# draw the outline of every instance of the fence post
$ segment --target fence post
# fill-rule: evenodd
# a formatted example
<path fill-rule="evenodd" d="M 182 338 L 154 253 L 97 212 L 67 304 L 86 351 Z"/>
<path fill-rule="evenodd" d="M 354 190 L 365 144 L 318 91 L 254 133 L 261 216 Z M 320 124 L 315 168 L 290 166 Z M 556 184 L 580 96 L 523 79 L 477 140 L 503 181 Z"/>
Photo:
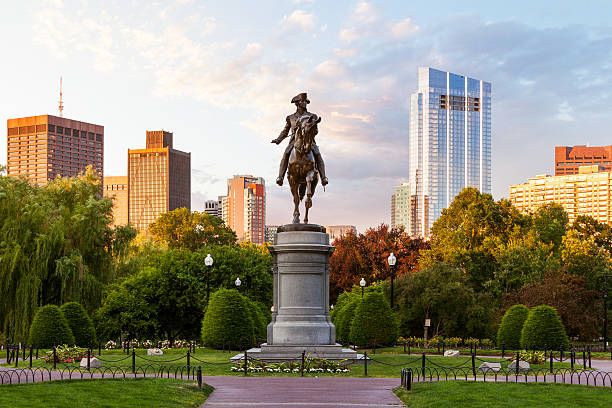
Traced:
<path fill-rule="evenodd" d="M 29 363 L 29 367 L 32 368 L 32 366 L 33 354 L 34 350 L 33 343 L 30 348 Z"/>
<path fill-rule="evenodd" d="M 10 348 L 7 344 L 6 346 L 6 352 L 7 358 L 6 356 L 7 363 L 10 363 Z"/>
<path fill-rule="evenodd" d="M 583 359 L 583 368 L 585 369 L 587 368 L 586 357 L 586 352 L 584 348 L 583 349 L 582 355 Z"/>
<path fill-rule="evenodd" d="M 472 369 L 474 377 L 476 377 L 475 359 L 475 352 L 471 357 Z"/>
<path fill-rule="evenodd" d="M 570 362 L 571 370 L 574 370 L 574 358 L 575 356 L 573 348 L 570 352 Z"/>
<path fill-rule="evenodd" d="M 505 350 L 505 342 L 502 341 L 501 344 L 501 349 L 502 359 L 504 358 Z"/>
<path fill-rule="evenodd" d="M 591 360 L 591 347 L 589 344 L 588 355 L 588 361 L 589 369 L 592 368 L 591 365 L 592 361 Z"/>
<path fill-rule="evenodd" d="M 98 357 L 102 356 L 101 355 L 101 343 L 102 342 L 98 341 Z"/>
<path fill-rule="evenodd" d="M 410 368 L 408 368 L 406 374 L 406 390 L 409 391 L 411 390 L 412 376 L 412 369 Z"/>
<path fill-rule="evenodd" d="M 422 354 L 422 362 L 421 366 L 422 370 L 423 378 L 425 378 L 426 360 L 425 362 L 426 358 L 424 351 Z"/>
<path fill-rule="evenodd" d="M 553 354 L 551 349 L 549 356 L 549 357 L 550 365 L 549 363 L 551 374 L 553 371 Z"/>
<path fill-rule="evenodd" d="M 87 370 L 90 371 L 90 365 L 91 359 L 90 361 L 91 353 L 90 348 L 88 348 L 87 351 Z"/>
<path fill-rule="evenodd" d="M 24 343 L 22 350 L 23 350 L 22 355 L 22 359 L 25 360 L 26 358 L 26 344 Z"/>
<path fill-rule="evenodd" d="M 135 350 L 136 349 L 132 348 L 132 373 L 135 374 L 136 372 L 136 364 L 135 359 L 136 357 Z"/>
<path fill-rule="evenodd" d="M 367 351 L 364 351 L 364 376 L 366 376 L 368 375 L 367 370 L 367 361 L 368 357 L 367 356 Z"/>
<path fill-rule="evenodd" d="M 201 389 L 202 389 L 202 371 L 201 366 L 198 366 L 197 371 L 197 376 L 198 388 Z"/>
<path fill-rule="evenodd" d="M 245 347 L 244 354 L 244 375 L 247 376 L 248 370 L 248 356 L 246 348 Z"/>
<path fill-rule="evenodd" d="M 409 341 L 408 344 L 408 355 L 411 355 L 411 341 Z M 612 358 L 612 352 L 611 354 L 611 360 Z"/>
<path fill-rule="evenodd" d="M 301 376 L 302 378 L 304 376 L 305 358 L 305 350 L 303 350 L 303 352 L 301 354 L 301 366 L 300 370 Z"/>
<path fill-rule="evenodd" d="M 187 354 L 187 369 L 188 375 L 189 377 L 190 369 L 190 349 L 188 349 Z"/>
<path fill-rule="evenodd" d="M 560 351 L 560 362 L 563 362 L 563 348 L 561 348 Z"/>
<path fill-rule="evenodd" d="M 15 363 L 15 368 L 19 367 L 18 366 L 19 356 L 19 349 L 15 349 L 14 351 Z"/>
<path fill-rule="evenodd" d="M 445 353 L 445 343 L 446 342 L 442 341 L 442 355 L 446 354 Z"/>
<path fill-rule="evenodd" d="M 516 357 L 515 374 L 517 375 L 519 374 L 520 358 L 520 351 L 517 351 Z"/>
<path fill-rule="evenodd" d="M 56 361 L 57 359 L 56 348 L 57 347 L 53 346 L 53 368 L 55 371 L 56 367 Z"/>

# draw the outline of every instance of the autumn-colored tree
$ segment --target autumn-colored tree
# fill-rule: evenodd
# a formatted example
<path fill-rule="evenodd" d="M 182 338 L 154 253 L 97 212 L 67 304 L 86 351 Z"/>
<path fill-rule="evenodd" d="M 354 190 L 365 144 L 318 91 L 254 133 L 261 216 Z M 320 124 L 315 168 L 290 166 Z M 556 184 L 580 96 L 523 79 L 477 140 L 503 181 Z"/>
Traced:
<path fill-rule="evenodd" d="M 424 240 L 411 238 L 401 227 L 390 229 L 386 224 L 382 224 L 376 228 L 370 228 L 363 234 L 356 234 L 350 233 L 332 242 L 336 249 L 330 260 L 331 269 L 330 276 L 330 302 L 334 303 L 338 295 L 342 292 L 350 289 L 363 278 L 369 283 L 385 280 L 390 277 L 390 270 L 387 259 L 392 251 L 397 259 L 395 270 L 396 277 L 418 270 L 418 252 L 429 247 Z"/>
<path fill-rule="evenodd" d="M 528 284 L 518 291 L 506 294 L 502 297 L 502 310 L 519 303 L 530 307 L 541 305 L 548 305 L 554 307 L 558 312 L 567 332 L 570 337 L 578 337 L 582 340 L 589 341 L 599 336 L 600 330 L 602 305 L 601 300 L 601 294 L 597 291 L 588 289 L 588 280 L 584 277 L 562 271 L 548 271 L 540 281 Z"/>
<path fill-rule="evenodd" d="M 568 272 L 582 276 L 586 278 L 591 288 L 595 288 L 600 281 L 600 277 L 609 272 L 611 261 L 609 252 L 605 249 L 599 247 L 592 236 L 581 236 L 576 230 L 570 230 L 562 238 L 561 257 L 562 261 Z"/>
<path fill-rule="evenodd" d="M 598 246 L 608 251 L 608 253 L 612 254 L 612 227 L 606 223 L 598 222 L 595 218 L 584 215 L 579 215 L 572 225 L 572 229 L 576 231 L 582 239 L 583 238 L 592 237 Z"/>
<path fill-rule="evenodd" d="M 191 211 L 183 207 L 163 214 L 153 223 L 149 225 L 149 230 L 155 242 L 166 245 L 172 249 L 177 249 L 184 248 L 192 251 L 206 245 L 230 245 L 235 244 L 237 239 L 234 231 L 226 227 L 222 219 L 210 215 L 204 212 Z"/>

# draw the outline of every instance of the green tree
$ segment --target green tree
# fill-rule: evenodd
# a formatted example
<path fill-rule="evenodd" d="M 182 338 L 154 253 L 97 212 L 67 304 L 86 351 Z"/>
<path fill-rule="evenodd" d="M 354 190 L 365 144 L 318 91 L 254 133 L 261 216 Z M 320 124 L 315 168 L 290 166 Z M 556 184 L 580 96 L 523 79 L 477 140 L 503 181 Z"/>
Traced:
<path fill-rule="evenodd" d="M 38 310 L 30 327 L 29 342 L 37 347 L 48 348 L 62 344 L 66 344 L 70 345 L 74 344 L 74 337 L 67 321 L 59 308 L 54 305 L 46 305 Z"/>
<path fill-rule="evenodd" d="M 68 324 L 74 337 L 74 341 L 77 346 L 86 347 L 92 346 L 96 340 L 96 335 L 93 323 L 91 319 L 81 304 L 77 302 L 69 302 L 62 305 L 60 309 Z"/>
<path fill-rule="evenodd" d="M 350 332 L 352 323 L 355 316 L 355 312 L 358 306 L 361 302 L 361 298 L 354 298 L 340 310 L 336 316 L 336 337 L 340 340 L 346 343 L 351 342 Z"/>
<path fill-rule="evenodd" d="M 609 272 L 611 261 L 609 252 L 596 244 L 594 237 L 590 236 L 581 237 L 577 231 L 570 230 L 562 239 L 561 257 L 562 261 L 568 272 L 585 277 L 591 285 L 591 288 L 595 288 L 599 277 Z"/>
<path fill-rule="evenodd" d="M 553 244 L 554 248 L 557 249 L 561 246 L 563 236 L 565 235 L 569 222 L 568 216 L 564 209 L 560 204 L 555 203 L 551 203 L 540 206 L 533 215 L 532 220 L 533 226 L 543 243 Z"/>
<path fill-rule="evenodd" d="M 504 315 L 497 334 L 497 345 L 501 348 L 503 343 L 506 349 L 515 350 L 520 349 L 520 344 L 522 329 L 529 312 L 529 308 L 522 304 L 518 304 L 509 308 Z"/>
<path fill-rule="evenodd" d="M 521 346 L 525 349 L 529 350 L 534 349 L 540 350 L 549 349 L 563 349 L 567 350 L 569 347 L 569 341 L 562 323 L 556 310 L 550 306 L 542 305 L 531 309 L 522 329 L 521 338 Z"/>
<path fill-rule="evenodd" d="M 610 254 L 612 254 L 612 227 L 608 224 L 599 222 L 592 217 L 584 215 L 579 215 L 572 225 L 572 229 L 576 231 L 580 236 L 583 239 L 590 237 L 594 238 L 596 244 L 600 247 L 604 249 Z"/>
<path fill-rule="evenodd" d="M 220 289 L 211 296 L 202 324 L 202 339 L 205 346 L 219 349 L 228 347 L 232 349 L 239 350 L 252 345 L 254 341 L 254 327 L 248 299 L 243 296 L 236 289 Z"/>
<path fill-rule="evenodd" d="M 360 301 L 355 311 L 355 315 L 350 326 L 350 338 L 353 343 L 361 347 L 366 346 L 375 347 L 378 345 L 394 345 L 397 339 L 398 333 L 398 322 L 389 304 L 381 293 L 372 292 L 367 294 L 361 303 Z"/>
<path fill-rule="evenodd" d="M 158 243 L 164 244 L 173 249 L 179 249 L 184 248 L 194 251 L 206 245 L 232 245 L 236 243 L 237 237 L 233 230 L 225 226 L 223 220 L 217 217 L 212 216 L 204 212 L 191 211 L 186 208 L 181 208 L 165 213 L 158 217 L 156 221 L 149 225 L 148 229 L 152 236 L 154 241 Z"/>

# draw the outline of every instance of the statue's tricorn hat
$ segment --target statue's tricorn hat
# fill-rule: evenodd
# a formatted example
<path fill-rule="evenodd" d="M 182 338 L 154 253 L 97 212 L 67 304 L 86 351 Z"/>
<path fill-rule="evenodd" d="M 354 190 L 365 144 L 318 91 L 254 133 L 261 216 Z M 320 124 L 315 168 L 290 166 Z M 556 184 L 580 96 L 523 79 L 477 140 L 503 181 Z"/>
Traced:
<path fill-rule="evenodd" d="M 301 93 L 292 98 L 291 103 L 296 103 L 305 99 L 306 103 L 310 103 L 310 102 L 307 97 L 307 93 Z"/>

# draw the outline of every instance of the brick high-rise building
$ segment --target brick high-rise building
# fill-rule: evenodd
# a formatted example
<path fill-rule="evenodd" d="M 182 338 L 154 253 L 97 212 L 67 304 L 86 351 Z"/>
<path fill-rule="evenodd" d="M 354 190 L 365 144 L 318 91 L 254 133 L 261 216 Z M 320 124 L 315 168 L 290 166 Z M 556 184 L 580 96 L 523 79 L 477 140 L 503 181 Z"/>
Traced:
<path fill-rule="evenodd" d="M 113 226 L 125 225 L 128 224 L 128 180 L 127 176 L 108 176 L 104 178 L 103 193 L 103 197 L 108 197 L 113 199 Z"/>
<path fill-rule="evenodd" d="M 584 145 L 579 145 L 575 146 L 555 146 L 555 176 L 563 175 L 578 174 L 579 166 L 599 165 L 603 171 L 612 171 L 612 145 L 599 147 L 591 147 Z"/>
<path fill-rule="evenodd" d="M 128 150 L 128 218 L 131 225 L 139 231 L 147 231 L 148 225 L 153 222 L 162 214 L 183 207 L 190 209 L 191 185 L 191 170 L 190 153 L 183 152 L 173 148 L 173 133 L 163 131 L 146 131 L 147 144 L 145 149 Z"/>
<path fill-rule="evenodd" d="M 59 175 L 65 177 L 75 176 L 84 171 L 88 165 L 92 165 L 103 180 L 104 140 L 104 130 L 103 126 L 51 115 L 41 115 L 7 120 L 7 176 L 24 176 L 41 186 Z"/>
<path fill-rule="evenodd" d="M 529 179 L 527 183 L 510 186 L 510 201 L 521 213 L 529 213 L 533 212 L 542 205 L 554 202 L 563 206 L 568 215 L 571 224 L 579 215 L 588 215 L 603 223 L 612 224 L 612 172 L 601 171 L 601 166 L 593 166 L 580 166 L 578 174 L 555 176 L 542 175 Z"/>
<path fill-rule="evenodd" d="M 232 179 L 228 179 L 228 195 L 221 198 L 222 204 L 222 217 L 226 226 L 232 229 L 236 234 L 239 241 L 249 241 L 256 244 L 263 245 L 265 241 L 265 218 L 266 206 L 265 183 L 264 179 L 260 177 L 255 177 L 248 175 L 235 175 Z"/>

